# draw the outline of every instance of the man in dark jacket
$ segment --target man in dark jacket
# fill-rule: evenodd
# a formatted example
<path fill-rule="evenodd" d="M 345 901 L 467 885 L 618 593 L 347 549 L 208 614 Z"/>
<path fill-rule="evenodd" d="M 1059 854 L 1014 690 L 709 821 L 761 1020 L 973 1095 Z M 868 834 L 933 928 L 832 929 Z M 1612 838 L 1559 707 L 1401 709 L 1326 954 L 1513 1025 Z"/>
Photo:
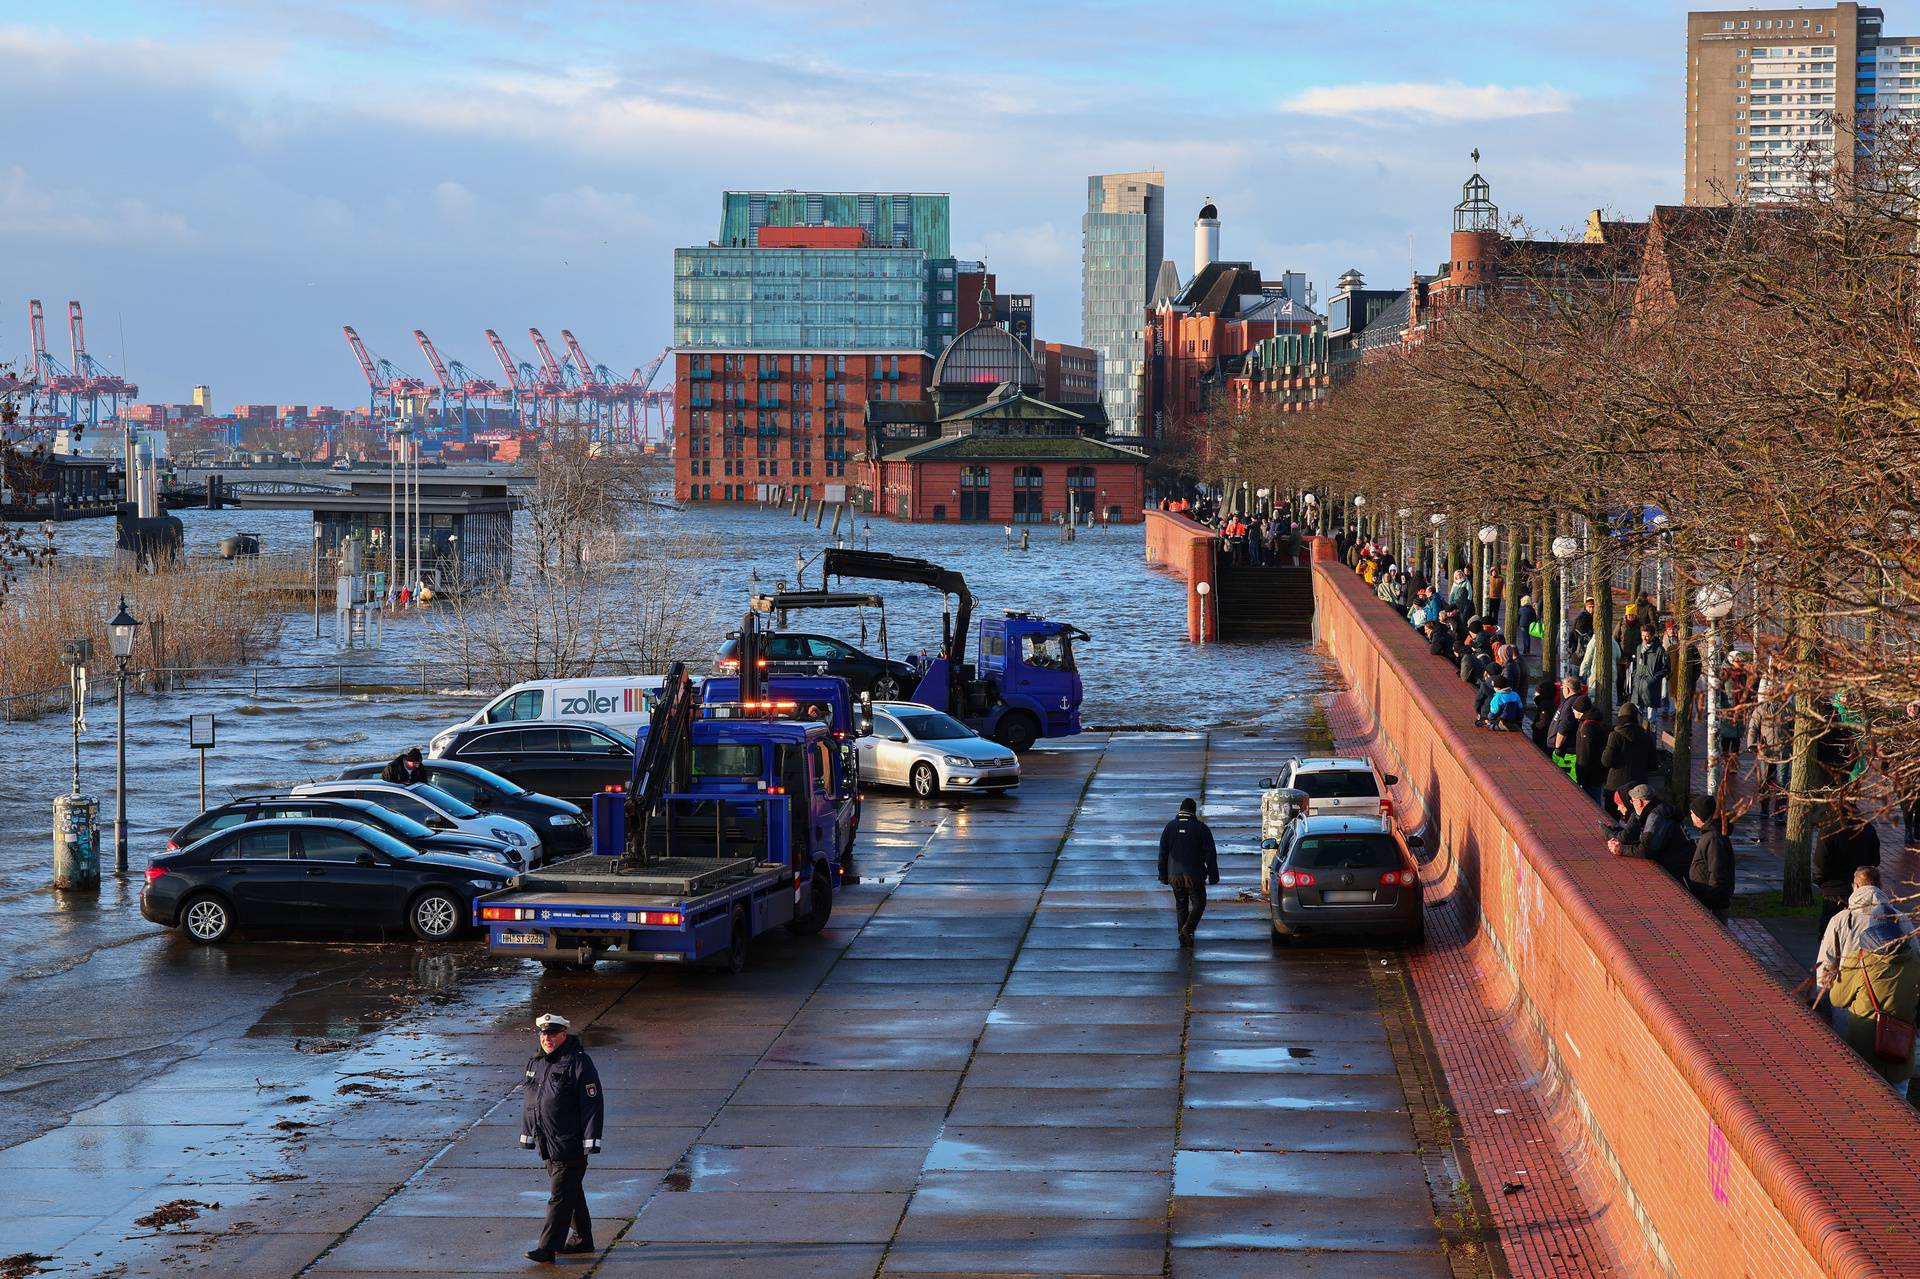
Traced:
<path fill-rule="evenodd" d="M 1727 920 L 1735 885 L 1735 857 L 1730 839 L 1718 826 L 1716 801 L 1710 796 L 1701 796 L 1693 801 L 1690 812 L 1696 837 L 1686 877 L 1687 886 L 1692 895 L 1723 921 Z"/>
<path fill-rule="evenodd" d="M 1606 771 L 1603 759 L 1608 736 L 1606 727 L 1596 708 L 1589 703 L 1581 713 L 1575 735 L 1574 752 L 1576 759 L 1574 780 L 1595 802 L 1604 805 L 1603 788 Z"/>
<path fill-rule="evenodd" d="M 1623 802 L 1627 793 L 1633 786 L 1647 780 L 1651 766 L 1652 744 L 1650 736 L 1640 724 L 1632 705 L 1624 704 L 1616 709 L 1613 732 L 1608 737 L 1600 761 L 1607 771 L 1602 784 L 1608 799 L 1608 812 L 1624 816 Z"/>
<path fill-rule="evenodd" d="M 392 760 L 383 768 L 381 776 L 384 781 L 403 784 L 411 784 L 425 782 L 427 778 L 422 761 L 422 753 L 418 747 L 412 747 Z"/>
<path fill-rule="evenodd" d="M 1467 648 L 1459 658 L 1458 671 L 1461 681 L 1477 688 L 1487 668 L 1487 664 L 1481 653 L 1477 649 Z"/>
<path fill-rule="evenodd" d="M 1629 793 L 1630 814 L 1626 823 L 1608 843 L 1609 850 L 1616 856 L 1655 861 L 1681 882 L 1685 882 L 1693 851 L 1692 845 L 1681 825 L 1680 814 L 1659 800 L 1646 783 L 1633 786 Z"/>
<path fill-rule="evenodd" d="M 1637 630 L 1638 643 L 1628 661 L 1628 675 L 1627 686 L 1632 703 L 1639 711 L 1643 725 L 1652 729 L 1656 714 L 1664 699 L 1664 686 L 1669 673 L 1668 651 L 1661 645 L 1652 624 L 1644 624 Z"/>
<path fill-rule="evenodd" d="M 1422 631 L 1426 638 L 1429 653 L 1451 662 L 1453 658 L 1454 648 L 1454 636 L 1450 627 L 1439 622 L 1431 621 L 1422 624 Z"/>
<path fill-rule="evenodd" d="M 1555 754 L 1571 753 L 1574 747 L 1574 735 L 1583 714 L 1592 705 L 1579 678 L 1569 676 L 1560 681 L 1562 699 L 1547 730 L 1549 750 Z"/>
<path fill-rule="evenodd" d="M 577 1039 L 569 1033 L 567 1019 L 545 1013 L 535 1020 L 541 1050 L 526 1063 L 520 1145 L 538 1151 L 546 1166 L 550 1180 L 549 1207 L 538 1246 L 525 1255 L 538 1263 L 552 1263 L 557 1253 L 595 1253 L 583 1181 L 589 1154 L 599 1154 L 605 1104 L 595 1066 Z"/>
<path fill-rule="evenodd" d="M 1848 805 L 1838 805 L 1834 816 L 1822 834 L 1812 856 L 1812 877 L 1823 900 L 1822 913 L 1823 923 L 1844 908 L 1854 888 L 1854 872 L 1862 866 L 1879 867 L 1881 860 L 1879 836 L 1872 822 Z"/>
<path fill-rule="evenodd" d="M 1206 905 L 1206 885 L 1220 883 L 1215 843 L 1209 827 L 1198 817 L 1196 800 L 1187 797 L 1181 803 L 1178 816 L 1163 829 L 1159 847 L 1158 880 L 1171 887 L 1174 898 L 1179 945 L 1190 948 Z"/>

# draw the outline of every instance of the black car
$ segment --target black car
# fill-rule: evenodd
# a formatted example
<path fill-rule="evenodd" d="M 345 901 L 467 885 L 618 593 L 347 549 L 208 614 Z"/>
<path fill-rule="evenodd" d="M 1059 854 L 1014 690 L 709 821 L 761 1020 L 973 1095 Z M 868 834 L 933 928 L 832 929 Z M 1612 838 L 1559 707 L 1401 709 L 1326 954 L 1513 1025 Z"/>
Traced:
<path fill-rule="evenodd" d="M 870 655 L 838 639 L 807 633 L 782 632 L 763 637 L 764 654 L 769 670 L 784 668 L 790 673 L 820 673 L 844 678 L 856 695 L 866 693 L 875 701 L 899 700 L 912 694 L 920 680 L 911 663 Z M 738 674 L 738 635 L 727 638 L 714 661 L 716 674 L 733 675 Z"/>
<path fill-rule="evenodd" d="M 1326 815 L 1300 817 L 1285 828 L 1275 855 L 1268 901 L 1272 938 L 1279 945 L 1302 933 L 1388 934 L 1420 942 L 1425 932 L 1423 892 L 1411 848 L 1419 844 L 1418 836 L 1403 838 L 1389 820 L 1377 817 Z"/>
<path fill-rule="evenodd" d="M 491 862 L 517 872 L 526 868 L 521 852 L 503 841 L 456 831 L 438 831 L 404 815 L 368 801 L 325 797 L 247 796 L 209 810 L 180 827 L 168 841 L 167 851 L 178 851 L 215 832 L 253 821 L 321 817 L 366 823 L 388 833 L 418 852 L 441 852 Z"/>
<path fill-rule="evenodd" d="M 534 791 L 571 799 L 585 799 L 601 791 L 626 788 L 633 769 L 634 741 L 616 730 L 589 721 L 562 721 L 468 725 L 444 738 L 435 759 L 469 763 L 498 774 Z"/>
<path fill-rule="evenodd" d="M 194 943 L 224 942 L 238 928 L 308 927 L 410 929 L 420 940 L 441 941 L 457 936 L 470 922 L 474 897 L 507 886 L 513 873 L 497 864 L 438 852 L 419 852 L 369 824 L 330 818 L 253 821 L 205 837 L 185 849 L 156 856 L 148 868 L 141 898 L 141 914 L 152 923 L 179 928 Z"/>
<path fill-rule="evenodd" d="M 422 761 L 428 783 L 481 811 L 516 819 L 532 827 L 539 834 L 545 862 L 588 851 L 591 821 L 577 804 L 530 790 L 490 770 L 471 763 L 430 757 Z M 343 780 L 378 779 L 385 765 L 376 762 L 352 766 L 341 774 Z"/>

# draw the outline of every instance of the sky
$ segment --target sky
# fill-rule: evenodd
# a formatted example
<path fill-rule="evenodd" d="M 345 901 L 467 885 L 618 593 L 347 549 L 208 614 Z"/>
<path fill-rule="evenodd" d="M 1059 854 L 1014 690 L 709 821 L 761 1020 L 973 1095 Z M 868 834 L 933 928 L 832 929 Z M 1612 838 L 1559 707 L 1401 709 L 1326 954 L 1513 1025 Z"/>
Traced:
<path fill-rule="evenodd" d="M 0 115 L 10 122 L 0 181 L 0 362 L 27 354 L 27 298 L 42 298 L 55 326 L 49 346 L 66 358 L 65 301 L 83 302 L 89 352 L 141 385 L 141 399 L 180 403 L 203 382 L 223 409 L 237 402 L 360 404 L 367 394 L 340 327 L 416 376 L 429 376 L 413 329 L 484 376 L 498 371 L 483 336 L 490 326 L 526 361 L 529 326 L 574 332 L 593 361 L 623 371 L 648 363 L 671 339 L 671 250 L 716 236 L 722 189 L 949 191 L 956 255 L 985 259 L 1003 291 L 1034 293 L 1038 337 L 1079 341 L 1080 223 L 1088 174 L 1158 167 L 1167 173 L 1167 254 L 1190 275 L 1193 214 L 1210 197 L 1221 209 L 1221 257 L 1307 273 L 1323 298 L 1348 267 L 1381 286 L 1438 265 L 1475 146 L 1498 205 L 1544 231 L 1576 227 L 1594 207 L 1634 216 L 1681 197 L 1684 5 L 1661 0 L 1542 4 L 1507 0 L 1215 0 L 1211 3 L 769 0 L 616 3 L 485 0 L 199 0 L 0 0 Z"/>

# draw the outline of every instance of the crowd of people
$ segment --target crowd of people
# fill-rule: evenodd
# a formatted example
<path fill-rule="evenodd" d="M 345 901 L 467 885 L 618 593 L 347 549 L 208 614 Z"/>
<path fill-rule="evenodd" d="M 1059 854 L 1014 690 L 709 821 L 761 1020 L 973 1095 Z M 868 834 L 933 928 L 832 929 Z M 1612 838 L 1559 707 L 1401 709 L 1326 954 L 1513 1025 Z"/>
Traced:
<path fill-rule="evenodd" d="M 1752 806 L 1763 823 L 1785 823 L 1786 746 L 1791 738 L 1791 707 L 1777 681 L 1736 647 L 1703 695 L 1715 698 L 1715 740 L 1708 744 L 1729 778 L 1751 752 L 1755 792 L 1746 805 L 1722 804 L 1720 796 L 1670 796 L 1671 757 L 1662 740 L 1673 724 L 1672 656 L 1682 640 L 1677 627 L 1644 592 L 1627 607 L 1615 633 L 1595 637 L 1593 599 L 1583 600 L 1563 634 L 1569 676 L 1541 679 L 1529 660 L 1543 637 L 1539 612 L 1524 593 L 1513 637 L 1502 630 L 1506 585 L 1495 570 L 1477 598 L 1472 574 L 1463 568 L 1434 583 L 1421 565 L 1396 563 L 1390 548 L 1340 533 L 1334 537 L 1337 554 L 1426 640 L 1426 647 L 1474 691 L 1475 723 L 1487 731 L 1526 734 L 1604 814 L 1608 850 L 1616 856 L 1649 860 L 1662 867 L 1719 920 L 1727 921 L 1736 890 L 1736 863 L 1729 829 Z M 1905 1097 L 1913 1069 L 1913 1024 L 1920 1009 L 1920 956 L 1914 923 L 1881 887 L 1879 835 L 1872 820 L 1847 801 L 1828 803 L 1812 863 L 1826 930 L 1811 988 L 1829 1004 L 1836 1029 Z M 1856 768 L 1844 709 L 1828 705 L 1819 744 L 1819 762 L 1831 777 Z M 1599 661 L 1610 661 L 1619 703 L 1608 718 L 1588 692 Z M 1907 796 L 1903 803 L 1907 840 L 1915 842 L 1920 797 Z"/>
<path fill-rule="evenodd" d="M 1306 539 L 1312 528 L 1285 505 L 1271 506 L 1263 500 L 1250 512 L 1225 512 L 1205 497 L 1196 500 L 1183 498 L 1161 498 L 1158 509 L 1184 516 L 1221 532 L 1227 562 L 1236 566 L 1300 565 L 1306 562 Z"/>

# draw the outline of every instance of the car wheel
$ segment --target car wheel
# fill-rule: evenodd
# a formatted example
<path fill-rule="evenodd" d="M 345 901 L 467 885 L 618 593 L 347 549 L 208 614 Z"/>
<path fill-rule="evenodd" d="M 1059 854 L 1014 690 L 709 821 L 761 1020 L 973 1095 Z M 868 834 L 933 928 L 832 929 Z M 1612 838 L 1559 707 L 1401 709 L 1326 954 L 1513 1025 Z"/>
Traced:
<path fill-rule="evenodd" d="M 1426 938 L 1426 926 L 1424 912 L 1415 924 L 1405 935 L 1405 939 L 1408 944 L 1416 946 L 1424 945 Z"/>
<path fill-rule="evenodd" d="M 1031 713 L 1024 711 L 1014 711 L 1002 716 L 996 728 L 995 739 L 1018 754 L 1024 753 L 1031 748 L 1038 739 L 1040 727 L 1038 721 Z"/>
<path fill-rule="evenodd" d="M 747 968 L 750 937 L 747 912 L 745 906 L 736 906 L 733 915 L 729 947 L 725 957 L 725 965 L 728 972 L 734 975 L 742 973 Z"/>
<path fill-rule="evenodd" d="M 408 921 L 414 935 L 422 941 L 433 942 L 448 940 L 459 932 L 461 924 L 461 907 L 459 901 L 449 892 L 443 889 L 431 889 L 415 898 L 409 908 Z"/>
<path fill-rule="evenodd" d="M 871 687 L 871 696 L 874 701 L 897 701 L 900 696 L 900 685 L 898 679 L 890 674 L 883 674 L 874 681 Z"/>
<path fill-rule="evenodd" d="M 817 934 L 827 925 L 833 906 L 832 873 L 823 862 L 815 866 L 810 893 L 810 908 L 807 914 L 789 922 L 788 927 L 791 932 L 801 935 Z"/>
<path fill-rule="evenodd" d="M 937 773 L 933 765 L 924 761 L 914 764 L 910 774 L 909 783 L 914 796 L 921 798 L 930 798 L 937 794 L 940 788 Z"/>
<path fill-rule="evenodd" d="M 212 894 L 205 893 L 192 896 L 181 906 L 180 927 L 188 938 L 198 944 L 209 945 L 218 943 L 226 939 L 233 929 L 234 919 L 232 910 L 226 901 Z"/>
<path fill-rule="evenodd" d="M 1284 931 L 1277 925 L 1270 923 L 1270 940 L 1273 946 L 1278 947 L 1290 946 L 1295 936 L 1290 932 Z"/>

